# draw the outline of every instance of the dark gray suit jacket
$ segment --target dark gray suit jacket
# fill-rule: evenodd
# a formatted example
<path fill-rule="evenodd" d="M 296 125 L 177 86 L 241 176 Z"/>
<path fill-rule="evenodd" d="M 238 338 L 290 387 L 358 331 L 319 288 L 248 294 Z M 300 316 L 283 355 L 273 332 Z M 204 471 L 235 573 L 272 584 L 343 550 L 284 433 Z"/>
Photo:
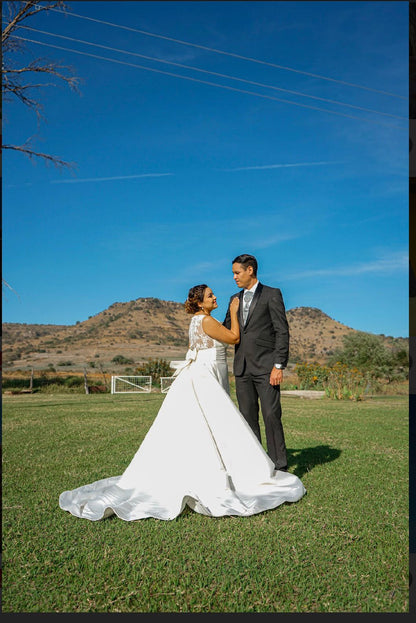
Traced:
<path fill-rule="evenodd" d="M 244 373 L 257 375 L 270 373 L 275 362 L 287 366 L 289 351 L 289 329 L 282 295 L 280 289 L 263 285 L 259 282 L 252 300 L 247 320 L 244 327 L 242 318 L 243 306 L 243 290 L 231 297 L 230 301 L 238 295 L 240 299 L 239 313 L 240 329 L 240 343 L 235 345 L 234 368 L 234 376 L 240 376 Z M 228 328 L 231 326 L 229 307 L 223 324 Z"/>

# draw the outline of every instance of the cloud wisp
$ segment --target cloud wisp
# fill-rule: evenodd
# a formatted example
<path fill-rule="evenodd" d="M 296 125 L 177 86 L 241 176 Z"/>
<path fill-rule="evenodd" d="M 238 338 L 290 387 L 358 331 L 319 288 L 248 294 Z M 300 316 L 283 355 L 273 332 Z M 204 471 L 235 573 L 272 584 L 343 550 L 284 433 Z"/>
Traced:
<path fill-rule="evenodd" d="M 341 267 L 335 267 L 296 272 L 289 275 L 285 274 L 285 279 L 302 279 L 314 277 L 337 276 L 355 276 L 372 273 L 387 274 L 395 272 L 408 271 L 409 259 L 408 254 L 399 252 L 391 255 L 390 257 L 386 257 L 363 263 Z"/>
<path fill-rule="evenodd" d="M 139 174 L 124 176 L 113 176 L 109 177 L 89 178 L 73 179 L 57 180 L 53 180 L 49 182 L 52 184 L 80 183 L 87 182 L 101 182 L 123 180 L 132 179 L 160 177 L 171 176 L 174 174 L 172 173 L 147 173 L 143 174 Z"/>
<path fill-rule="evenodd" d="M 296 167 L 319 166 L 342 164 L 342 162 L 334 161 L 321 161 L 319 162 L 291 163 L 287 163 L 264 165 L 256 165 L 243 167 L 239 167 L 230 169 L 220 169 L 223 171 L 230 172 L 252 170 L 269 170 L 274 169 Z"/>
<path fill-rule="evenodd" d="M 263 249 L 286 242 L 291 240 L 298 239 L 304 235 L 300 233 L 295 234 L 283 233 L 275 236 L 255 238 L 252 240 L 252 244 L 253 248 L 258 249 Z"/>

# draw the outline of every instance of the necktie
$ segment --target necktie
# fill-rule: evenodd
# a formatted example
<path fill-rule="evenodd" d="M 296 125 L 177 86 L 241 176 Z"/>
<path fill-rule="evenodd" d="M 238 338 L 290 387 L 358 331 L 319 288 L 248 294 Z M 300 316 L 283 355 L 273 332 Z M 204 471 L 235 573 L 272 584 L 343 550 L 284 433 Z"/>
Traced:
<path fill-rule="evenodd" d="M 253 297 L 253 292 L 247 291 L 244 295 L 243 317 L 244 324 L 246 323 L 251 301 Z"/>

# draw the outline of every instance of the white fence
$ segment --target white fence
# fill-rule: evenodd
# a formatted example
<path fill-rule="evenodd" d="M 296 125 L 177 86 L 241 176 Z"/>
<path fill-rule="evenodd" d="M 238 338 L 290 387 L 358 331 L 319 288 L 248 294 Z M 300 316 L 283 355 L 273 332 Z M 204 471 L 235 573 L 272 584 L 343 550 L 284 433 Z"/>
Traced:
<path fill-rule="evenodd" d="M 150 393 L 152 386 L 152 376 L 111 376 L 111 394 L 124 393 Z"/>

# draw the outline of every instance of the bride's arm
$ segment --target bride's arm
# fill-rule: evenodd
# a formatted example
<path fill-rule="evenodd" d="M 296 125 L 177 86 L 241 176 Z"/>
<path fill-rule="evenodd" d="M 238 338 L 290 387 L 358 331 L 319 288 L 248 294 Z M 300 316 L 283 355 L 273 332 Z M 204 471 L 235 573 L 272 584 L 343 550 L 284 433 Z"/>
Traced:
<path fill-rule="evenodd" d="M 240 340 L 240 331 L 237 313 L 239 305 L 239 300 L 236 296 L 231 302 L 230 307 L 231 326 L 229 330 L 212 316 L 206 316 L 202 322 L 203 329 L 207 335 L 216 340 L 222 342 L 229 344 L 238 344 Z"/>

